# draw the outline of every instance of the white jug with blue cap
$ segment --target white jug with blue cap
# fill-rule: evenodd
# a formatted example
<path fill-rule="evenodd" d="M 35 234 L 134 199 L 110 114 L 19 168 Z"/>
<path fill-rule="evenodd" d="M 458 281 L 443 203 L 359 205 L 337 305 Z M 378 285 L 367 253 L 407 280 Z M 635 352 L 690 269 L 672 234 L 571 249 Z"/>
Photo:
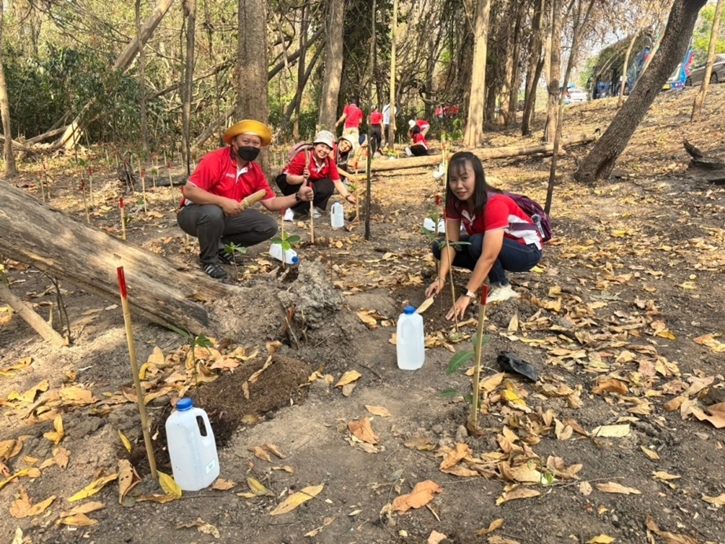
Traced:
<path fill-rule="evenodd" d="M 180 398 L 176 405 L 176 409 L 168 418 L 165 425 L 166 429 L 168 448 L 174 479 L 183 491 L 197 491 L 209 486 L 218 478 L 220 470 L 214 435 L 206 412 L 199 408 L 194 408 L 191 398 Z"/>
<path fill-rule="evenodd" d="M 416 312 L 414 306 L 405 306 L 403 313 L 398 317 L 396 341 L 397 353 L 397 363 L 399 368 L 405 370 L 415 370 L 421 368 L 425 360 L 425 340 L 423 320 L 422 316 Z"/>
<path fill-rule="evenodd" d="M 343 228 L 345 223 L 344 214 L 344 208 L 340 202 L 334 202 L 331 207 L 331 226 L 336 229 Z"/>

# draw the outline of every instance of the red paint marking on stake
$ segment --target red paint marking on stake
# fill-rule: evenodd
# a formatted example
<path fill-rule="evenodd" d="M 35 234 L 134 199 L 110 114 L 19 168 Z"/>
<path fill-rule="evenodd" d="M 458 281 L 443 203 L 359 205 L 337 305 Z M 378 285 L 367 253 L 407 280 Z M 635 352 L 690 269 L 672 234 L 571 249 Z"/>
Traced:
<path fill-rule="evenodd" d="M 119 200 L 120 204 L 120 208 L 123 209 L 125 208 L 124 201 L 123 197 L 120 197 Z"/>
<path fill-rule="evenodd" d="M 120 293 L 123 299 L 127 299 L 127 289 L 124 271 L 122 266 L 117 268 L 117 272 L 119 285 Z"/>
<path fill-rule="evenodd" d="M 89 176 L 92 176 L 93 174 L 93 170 L 92 165 L 91 167 L 89 164 L 88 169 Z"/>
<path fill-rule="evenodd" d="M 487 302 L 487 299 L 489 291 L 489 286 L 484 284 L 481 288 L 481 294 L 480 303 L 485 306 Z"/>
<path fill-rule="evenodd" d="M 436 206 L 440 206 L 441 202 L 441 199 L 440 194 L 436 194 Z"/>

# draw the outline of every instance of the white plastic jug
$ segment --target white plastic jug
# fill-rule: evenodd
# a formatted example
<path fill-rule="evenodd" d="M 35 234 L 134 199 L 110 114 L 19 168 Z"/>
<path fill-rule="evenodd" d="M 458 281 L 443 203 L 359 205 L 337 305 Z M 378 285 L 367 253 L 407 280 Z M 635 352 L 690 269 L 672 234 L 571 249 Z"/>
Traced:
<path fill-rule="evenodd" d="M 344 209 L 341 203 L 337 202 L 334 202 L 331 207 L 331 226 L 336 229 L 344 227 Z"/>
<path fill-rule="evenodd" d="M 196 491 L 208 487 L 218 478 L 220 470 L 214 435 L 206 412 L 199 408 L 194 408 L 191 398 L 182 398 L 177 402 L 176 409 L 168 418 L 165 424 L 168 448 L 174 479 L 181 489 L 185 491 Z"/>
<path fill-rule="evenodd" d="M 291 249 L 283 251 L 281 244 L 273 243 L 270 248 L 269 253 L 271 256 L 280 261 L 283 261 L 283 254 L 284 252 L 284 262 L 287 264 L 296 264 L 300 261 L 295 250 Z"/>
<path fill-rule="evenodd" d="M 425 359 L 425 340 L 423 320 L 422 316 L 416 313 L 414 306 L 406 306 L 403 313 L 399 316 L 397 324 L 397 363 L 399 368 L 405 370 L 415 370 L 421 368 Z"/>
<path fill-rule="evenodd" d="M 425 217 L 423 225 L 425 229 L 431 232 L 436 232 L 441 234 L 445 234 L 445 223 L 444 219 L 440 219 L 437 226 L 437 232 L 436 229 L 436 223 L 431 218 Z"/>

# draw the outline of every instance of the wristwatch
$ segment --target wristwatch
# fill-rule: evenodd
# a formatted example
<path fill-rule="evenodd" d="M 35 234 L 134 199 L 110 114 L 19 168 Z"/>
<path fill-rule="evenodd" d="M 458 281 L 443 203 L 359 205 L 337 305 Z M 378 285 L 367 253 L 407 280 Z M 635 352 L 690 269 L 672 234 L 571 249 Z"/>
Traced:
<path fill-rule="evenodd" d="M 467 291 L 464 296 L 465 296 L 472 299 L 475 298 L 475 293 L 469 290 L 467 290 Z"/>

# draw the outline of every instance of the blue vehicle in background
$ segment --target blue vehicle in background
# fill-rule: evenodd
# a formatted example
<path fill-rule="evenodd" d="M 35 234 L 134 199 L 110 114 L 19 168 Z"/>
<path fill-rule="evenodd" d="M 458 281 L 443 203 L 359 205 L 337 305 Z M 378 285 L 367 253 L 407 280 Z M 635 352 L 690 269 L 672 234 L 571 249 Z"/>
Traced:
<path fill-rule="evenodd" d="M 692 47 L 689 47 L 687 52 L 683 60 L 676 69 L 664 85 L 662 90 L 680 90 L 684 88 L 692 70 L 694 54 Z"/>

